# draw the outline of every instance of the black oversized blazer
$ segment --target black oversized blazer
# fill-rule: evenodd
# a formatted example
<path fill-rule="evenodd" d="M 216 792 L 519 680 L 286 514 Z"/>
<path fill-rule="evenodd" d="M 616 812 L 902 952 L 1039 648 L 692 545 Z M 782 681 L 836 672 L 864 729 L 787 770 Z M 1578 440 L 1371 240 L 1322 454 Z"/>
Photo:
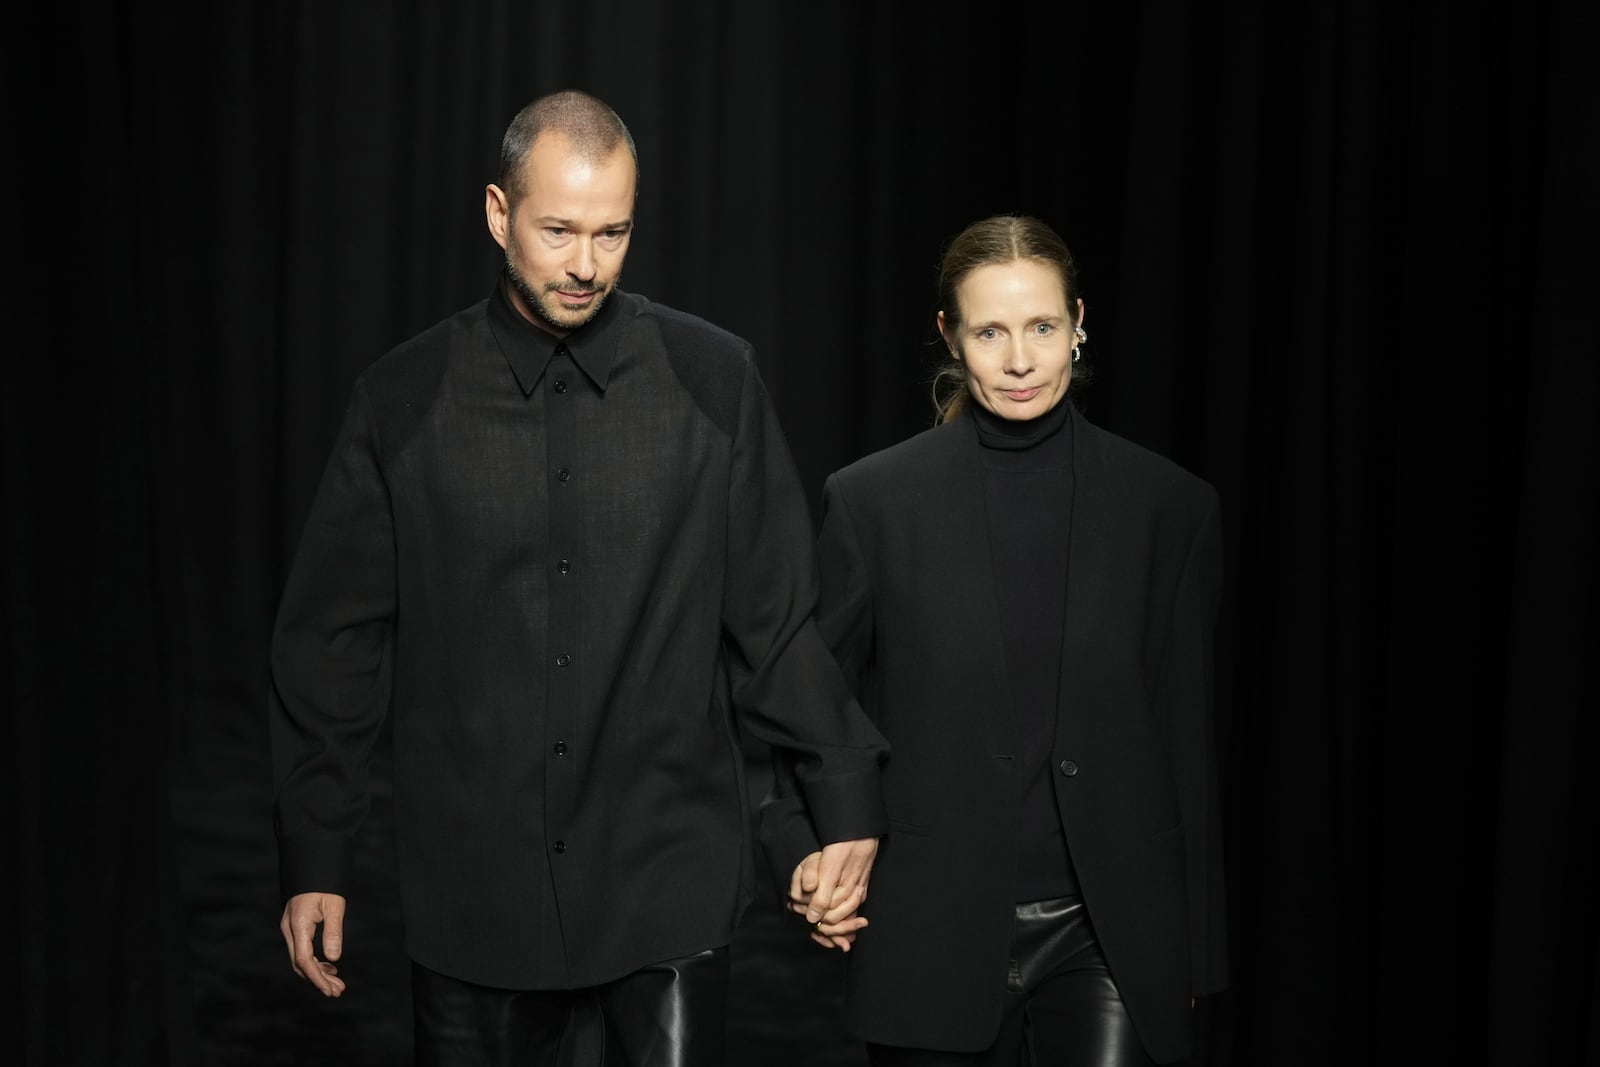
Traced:
<path fill-rule="evenodd" d="M 818 625 L 892 748 L 883 783 L 890 821 L 862 912 L 870 920 L 849 957 L 845 1021 L 864 1040 L 906 1046 L 973 1052 L 993 1042 L 1001 1015 L 1016 894 L 1021 737 L 1008 690 L 974 419 L 963 417 L 852 464 L 827 480 L 820 546 L 822 577 Z M 1221 577 L 1221 539 L 1217 495 L 1209 485 L 1155 454 L 1095 427 L 1074 409 L 1070 540 L 1057 730 L 1051 758 L 1060 813 L 1091 921 L 1142 1041 L 1158 1062 L 1182 1058 L 1191 1044 L 1190 997 L 1216 991 L 1226 983 L 1224 908 L 1213 746 L 1212 641 Z M 762 833 L 780 887 L 815 840 L 780 764 L 776 791 L 762 809 Z"/>

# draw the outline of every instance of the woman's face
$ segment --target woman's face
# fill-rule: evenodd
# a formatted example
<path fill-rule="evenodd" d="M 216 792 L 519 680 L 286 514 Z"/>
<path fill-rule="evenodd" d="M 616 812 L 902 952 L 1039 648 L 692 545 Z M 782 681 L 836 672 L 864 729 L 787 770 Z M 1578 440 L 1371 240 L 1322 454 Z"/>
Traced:
<path fill-rule="evenodd" d="M 1066 394 L 1071 379 L 1073 327 L 1082 323 L 1083 309 L 1081 299 L 1070 315 L 1061 274 L 1051 265 L 1035 260 L 1025 259 L 975 268 L 956 287 L 960 324 L 950 324 L 941 310 L 937 323 L 949 347 L 966 366 L 968 387 L 974 400 L 996 416 L 1016 420 L 1034 419 L 1054 408 Z"/>

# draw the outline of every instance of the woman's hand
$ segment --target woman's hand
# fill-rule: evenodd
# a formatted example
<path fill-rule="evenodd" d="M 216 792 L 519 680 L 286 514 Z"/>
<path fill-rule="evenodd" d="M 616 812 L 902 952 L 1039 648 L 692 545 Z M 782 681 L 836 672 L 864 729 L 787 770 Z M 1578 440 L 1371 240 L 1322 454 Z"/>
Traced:
<path fill-rule="evenodd" d="M 838 948 L 848 953 L 859 931 L 868 925 L 868 920 L 856 913 L 867 896 L 867 876 L 870 872 L 871 857 L 853 885 L 846 886 L 846 878 L 840 878 L 830 894 L 831 904 L 818 892 L 823 875 L 825 850 L 811 853 L 796 868 L 791 878 L 787 908 L 804 919 L 811 927 L 809 937 L 824 948 Z M 827 847 L 833 849 L 860 843 L 846 842 Z M 872 852 L 876 851 L 874 838 Z"/>

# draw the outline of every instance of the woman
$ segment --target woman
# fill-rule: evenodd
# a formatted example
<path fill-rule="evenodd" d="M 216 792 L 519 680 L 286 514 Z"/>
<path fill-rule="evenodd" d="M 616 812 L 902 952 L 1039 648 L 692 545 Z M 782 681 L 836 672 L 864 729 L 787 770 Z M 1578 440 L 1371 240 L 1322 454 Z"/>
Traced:
<path fill-rule="evenodd" d="M 891 824 L 871 875 L 871 930 L 853 900 L 811 901 L 816 843 L 784 767 L 763 813 L 763 837 L 796 912 L 810 912 L 813 939 L 849 950 L 845 1019 L 876 1065 L 1143 1064 L 1178 1060 L 1190 1053 L 1192 1000 L 1226 984 L 1224 913 L 1212 735 L 1212 636 L 1221 579 L 1220 528 L 1215 490 L 1174 464 L 1090 424 L 1068 399 L 1086 336 L 1073 259 L 1059 236 L 1035 218 L 1000 216 L 973 223 L 952 242 L 941 264 L 939 330 L 949 350 L 937 427 L 838 471 L 825 486 L 819 626 L 892 748 L 883 786 Z"/>

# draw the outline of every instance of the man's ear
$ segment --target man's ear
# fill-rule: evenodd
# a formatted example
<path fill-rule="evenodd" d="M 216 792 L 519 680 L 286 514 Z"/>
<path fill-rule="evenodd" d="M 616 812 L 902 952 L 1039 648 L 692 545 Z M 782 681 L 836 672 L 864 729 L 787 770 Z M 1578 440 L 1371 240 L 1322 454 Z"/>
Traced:
<path fill-rule="evenodd" d="M 500 187 L 492 183 L 486 186 L 485 199 L 486 222 L 491 236 L 504 250 L 508 243 L 510 207 L 508 197 Z"/>

